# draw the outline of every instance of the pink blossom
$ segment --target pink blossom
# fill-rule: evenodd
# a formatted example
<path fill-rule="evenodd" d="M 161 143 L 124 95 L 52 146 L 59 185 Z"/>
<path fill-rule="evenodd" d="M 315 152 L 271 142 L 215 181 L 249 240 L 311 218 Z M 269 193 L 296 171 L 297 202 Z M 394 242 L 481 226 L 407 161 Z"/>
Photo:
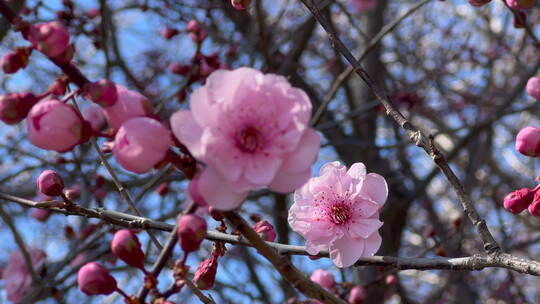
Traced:
<path fill-rule="evenodd" d="M 335 284 L 335 279 L 333 274 L 329 272 L 322 269 L 316 269 L 312 274 L 310 278 L 312 281 L 316 283 L 325 288 L 332 288 Z"/>
<path fill-rule="evenodd" d="M 514 9 L 529 9 L 533 7 L 535 3 L 535 0 L 506 0 L 506 2 L 508 5 L 510 7 Z"/>
<path fill-rule="evenodd" d="M 132 118 L 137 117 L 149 116 L 152 112 L 152 106 L 149 100 L 141 94 L 137 92 L 129 90 L 120 85 L 116 85 L 117 91 L 117 100 L 113 105 L 104 108 L 105 116 L 109 124 L 114 130 L 118 130 L 124 122 Z"/>
<path fill-rule="evenodd" d="M 294 192 L 294 203 L 289 212 L 288 220 L 293 230 L 299 233 L 307 240 L 306 247 L 309 254 L 316 255 L 322 250 L 329 250 L 331 260 L 339 267 L 347 267 L 355 263 L 357 259 L 375 254 L 381 243 L 381 238 L 377 230 L 384 224 L 379 220 L 379 211 L 386 201 L 388 190 L 386 182 L 382 176 L 372 173 L 367 174 L 363 163 L 355 163 L 349 170 L 338 162 L 326 163 L 321 169 L 319 177 L 312 178 L 302 187 Z"/>
<path fill-rule="evenodd" d="M 375 8 L 377 4 L 377 0 L 350 0 L 350 3 L 354 8 L 360 12 L 361 12 Z"/>
<path fill-rule="evenodd" d="M 113 152 L 120 165 L 127 170 L 137 173 L 144 173 L 150 170 L 159 162 L 163 160 L 169 148 L 173 143 L 170 133 L 161 123 L 154 119 L 146 117 L 137 117 L 129 120 L 124 123 L 117 133 L 115 137 Z"/>
<path fill-rule="evenodd" d="M 53 58 L 61 55 L 68 49 L 70 36 L 66 28 L 58 21 L 54 21 L 35 25 L 30 30 L 29 41 L 32 43 L 33 47 L 37 49 L 46 55 Z"/>
<path fill-rule="evenodd" d="M 62 178 L 56 171 L 50 170 L 44 170 L 38 177 L 37 182 L 37 186 L 39 191 L 43 194 L 47 196 L 51 196 L 52 197 L 61 195 L 64 188 L 64 183 Z"/>
<path fill-rule="evenodd" d="M 183 215 L 177 218 L 177 232 L 179 244 L 182 249 L 186 252 L 192 252 L 197 250 L 204 239 L 205 239 L 207 231 L 207 225 L 205 220 L 200 216 L 192 214 Z"/>
<path fill-rule="evenodd" d="M 506 195 L 504 199 L 503 205 L 505 209 L 514 214 L 518 214 L 529 207 L 529 206 L 533 201 L 535 194 L 539 188 L 538 185 L 535 189 L 526 188 L 522 188 L 514 191 Z"/>
<path fill-rule="evenodd" d="M 364 304 L 365 296 L 365 288 L 359 285 L 354 287 L 353 287 L 350 292 L 349 298 L 348 299 L 348 303 L 351 304 Z"/>
<path fill-rule="evenodd" d="M 482 6 L 492 1 L 490 0 L 468 0 L 471 5 L 476 6 Z"/>
<path fill-rule="evenodd" d="M 65 104 L 55 99 L 42 101 L 34 105 L 30 111 L 27 118 L 28 138 L 33 145 L 46 150 L 52 150 L 60 152 L 65 152 L 70 150 L 75 146 L 88 140 L 90 136 L 91 127 L 88 122 L 84 121 L 80 115 L 73 106 Z"/>
<path fill-rule="evenodd" d="M 527 83 L 526 90 L 528 94 L 529 95 L 534 98 L 538 100 L 540 100 L 540 77 L 531 77 L 528 81 Z"/>
<path fill-rule="evenodd" d="M 269 242 L 273 242 L 276 238 L 277 235 L 275 230 L 273 226 L 267 221 L 265 220 L 261 220 L 263 221 L 258 221 L 253 227 L 253 228 L 259 235 L 264 240 Z"/>
<path fill-rule="evenodd" d="M 83 90 L 84 94 L 86 98 L 91 100 L 96 103 L 105 107 L 113 106 L 118 99 L 118 86 L 113 82 L 107 79 L 103 79 L 96 82 L 91 82 L 84 85 Z"/>
<path fill-rule="evenodd" d="M 38 98 L 31 93 L 25 92 L 21 93 L 5 94 L 0 95 L 0 120 L 7 124 L 16 124 L 20 122 L 26 118 L 31 108 L 39 101 Z"/>
<path fill-rule="evenodd" d="M 44 222 L 49 218 L 52 212 L 50 210 L 35 208 L 34 207 L 31 211 L 31 217 L 37 220 L 37 221 Z"/>
<path fill-rule="evenodd" d="M 85 263 L 89 258 L 89 256 L 88 252 L 84 251 L 76 255 L 74 259 L 69 263 L 70 267 L 75 268 L 79 267 Z"/>
<path fill-rule="evenodd" d="M 103 108 L 95 104 L 90 104 L 86 109 L 84 113 L 84 119 L 90 123 L 92 130 L 96 131 L 97 132 L 101 130 L 102 129 L 105 122 L 105 118 Z"/>
<path fill-rule="evenodd" d="M 320 145 L 320 136 L 308 125 L 311 113 L 311 104 L 309 98 L 302 90 L 292 87 L 284 77 L 272 74 L 264 74 L 252 68 L 240 68 L 232 71 L 218 70 L 210 75 L 205 85 L 194 92 L 190 101 L 191 111 L 178 111 L 171 118 L 171 126 L 176 137 L 185 145 L 196 158 L 206 163 L 207 166 L 200 176 L 199 189 L 208 204 L 220 210 L 229 210 L 238 207 L 250 191 L 268 187 L 276 192 L 286 193 L 292 191 L 305 183 L 310 175 L 310 168 L 317 156 Z"/>
<path fill-rule="evenodd" d="M 207 290 L 212 288 L 214 284 L 218 265 L 218 261 L 216 256 L 211 256 L 211 257 L 201 262 L 198 266 L 194 275 L 193 281 L 199 289 L 203 290 Z"/>
<path fill-rule="evenodd" d="M 78 272 L 77 276 L 77 280 L 79 287 L 81 291 L 88 295 L 95 295 L 102 294 L 107 295 L 113 293 L 117 288 L 117 283 L 115 279 L 111 276 L 109 272 L 102 264 L 95 262 L 91 262 L 84 265 Z"/>
<path fill-rule="evenodd" d="M 532 126 L 528 126 L 519 131 L 516 137 L 515 147 L 517 151 L 524 155 L 532 157 L 536 157 L 540 156 L 540 129 L 536 127 Z"/>
<path fill-rule="evenodd" d="M 21 301 L 30 289 L 32 284 L 32 278 L 24 260 L 22 253 L 18 250 L 10 255 L 7 266 L 4 271 L 5 288 L 6 288 L 8 300 L 14 303 Z M 30 257 L 33 269 L 37 275 L 43 272 L 45 268 L 46 256 L 45 252 L 40 249 L 32 247 L 26 247 Z"/>
<path fill-rule="evenodd" d="M 140 269 L 144 269 L 144 262 L 145 256 L 141 248 L 141 245 L 139 240 L 135 233 L 128 229 L 121 229 L 116 232 L 111 243 L 111 250 L 114 255 L 132 267 L 136 267 Z"/>

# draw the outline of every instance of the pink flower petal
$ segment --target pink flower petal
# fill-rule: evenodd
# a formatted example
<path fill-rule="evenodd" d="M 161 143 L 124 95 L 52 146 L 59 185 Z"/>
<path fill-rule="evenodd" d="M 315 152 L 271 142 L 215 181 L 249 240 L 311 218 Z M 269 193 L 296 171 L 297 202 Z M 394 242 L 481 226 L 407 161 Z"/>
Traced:
<path fill-rule="evenodd" d="M 194 157 L 199 158 L 202 156 L 201 145 L 200 139 L 202 136 L 202 132 L 203 130 L 199 124 L 195 120 L 191 111 L 178 111 L 172 115 L 170 119 L 171 127 L 174 134 L 179 141 L 187 147 Z"/>
<path fill-rule="evenodd" d="M 359 238 L 366 239 L 372 234 L 378 231 L 378 230 L 384 223 L 377 219 L 364 218 L 360 218 L 355 220 L 354 224 L 350 225 L 348 231 L 353 238 Z"/>
<path fill-rule="evenodd" d="M 269 184 L 269 188 L 276 192 L 283 193 L 288 193 L 293 191 L 303 186 L 308 180 L 311 174 L 311 170 L 308 169 L 304 171 L 298 172 L 287 172 L 286 170 L 282 170 L 278 171 L 274 178 L 274 180 Z"/>
<path fill-rule="evenodd" d="M 221 175 L 213 167 L 207 167 L 201 174 L 199 181 L 199 189 L 206 202 L 211 206 L 219 210 L 231 210 L 239 207 L 247 196 L 247 192 L 239 193 L 233 192 L 233 189 Z"/>
<path fill-rule="evenodd" d="M 382 243 L 382 239 L 379 233 L 378 232 L 370 235 L 365 241 L 364 256 L 373 256 L 379 249 Z"/>
<path fill-rule="evenodd" d="M 304 171 L 309 168 L 310 168 L 315 161 L 318 155 L 321 139 L 320 135 L 316 131 L 309 129 L 305 131 L 303 136 L 300 141 L 296 150 L 289 155 L 289 156 L 284 162 L 279 171 L 294 172 Z"/>
<path fill-rule="evenodd" d="M 344 236 L 333 243 L 330 247 L 330 257 L 334 263 L 338 267 L 348 267 L 354 264 L 360 257 L 364 256 L 365 244 L 365 239 L 354 239 L 350 237 L 345 233 Z"/>
<path fill-rule="evenodd" d="M 368 195 L 376 202 L 382 207 L 384 204 L 388 196 L 388 187 L 386 182 L 384 178 L 378 174 L 374 173 L 368 173 L 362 185 L 361 192 Z"/>

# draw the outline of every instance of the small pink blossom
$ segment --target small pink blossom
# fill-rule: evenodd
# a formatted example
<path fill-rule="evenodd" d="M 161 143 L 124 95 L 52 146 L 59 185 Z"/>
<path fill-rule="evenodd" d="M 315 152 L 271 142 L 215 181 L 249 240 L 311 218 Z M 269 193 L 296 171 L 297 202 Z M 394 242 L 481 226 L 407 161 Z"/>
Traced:
<path fill-rule="evenodd" d="M 532 126 L 528 126 L 519 131 L 516 137 L 515 147 L 517 151 L 524 155 L 532 157 L 536 157 L 540 156 L 540 129 L 536 127 Z"/>
<path fill-rule="evenodd" d="M 62 178 L 56 171 L 50 170 L 44 170 L 38 177 L 37 182 L 37 186 L 39 191 L 43 194 L 47 196 L 51 196 L 52 197 L 61 195 L 64 188 L 64 183 Z"/>
<path fill-rule="evenodd" d="M 67 152 L 77 145 L 85 142 L 89 139 L 91 132 L 91 127 L 88 122 L 84 121 L 80 115 L 73 106 L 65 104 L 55 99 L 41 101 L 33 106 L 28 115 L 27 120 L 28 138 L 33 145 L 46 150 L 53 150 L 59 152 Z"/>
<path fill-rule="evenodd" d="M 163 160 L 169 148 L 173 144 L 170 132 L 161 123 L 154 119 L 146 117 L 137 117 L 129 120 L 124 123 L 117 133 L 115 137 L 113 152 L 120 165 L 127 170 L 137 173 L 144 173 L 150 170 L 159 162 Z"/>
<path fill-rule="evenodd" d="M 185 145 L 196 158 L 206 163 L 207 166 L 201 174 L 198 188 L 208 204 L 220 210 L 230 210 L 238 207 L 247 195 L 248 191 L 261 189 L 267 187 L 277 192 L 286 193 L 292 191 L 305 183 L 310 175 L 310 168 L 317 156 L 320 145 L 320 137 L 309 125 L 311 113 L 311 104 L 309 98 L 302 90 L 292 87 L 284 77 L 272 74 L 264 74 L 252 68 L 240 68 L 232 71 L 218 70 L 210 75 L 205 85 L 194 92 L 190 101 L 191 111 L 180 110 L 171 117 L 171 126 L 176 137 Z"/>
<path fill-rule="evenodd" d="M 128 89 L 120 85 L 116 85 L 117 97 L 117 101 L 111 106 L 104 107 L 105 116 L 111 128 L 117 130 L 121 127 L 123 123 L 132 118 L 137 117 L 149 116 L 152 112 L 152 106 L 150 102 L 146 97 L 139 93 Z"/>
<path fill-rule="evenodd" d="M 375 8 L 377 4 L 377 0 L 350 0 L 350 3 L 354 8 L 360 12 L 361 12 Z"/>
<path fill-rule="evenodd" d="M 288 220 L 293 230 L 300 234 L 307 240 L 306 247 L 309 254 L 316 255 L 322 250 L 329 250 L 330 257 L 337 267 L 347 267 L 353 265 L 360 257 L 371 256 L 379 249 L 382 240 L 378 232 L 383 223 L 379 219 L 379 212 L 385 202 L 388 195 L 388 189 L 385 179 L 380 175 L 373 173 L 367 174 L 365 166 L 361 163 L 355 163 L 349 170 L 338 162 L 331 162 L 323 166 L 320 171 L 320 176 L 312 178 L 294 194 L 294 203 L 289 212 Z"/>
<path fill-rule="evenodd" d="M 7 266 L 4 271 L 5 288 L 6 288 L 8 300 L 14 303 L 21 301 L 30 289 L 32 284 L 32 278 L 24 260 L 22 253 L 18 250 L 10 255 Z M 33 268 L 36 274 L 41 274 L 45 268 L 46 256 L 45 252 L 40 249 L 32 247 L 26 247 L 27 250 L 30 256 Z"/>
<path fill-rule="evenodd" d="M 79 289 L 88 295 L 96 295 L 100 294 L 107 295 L 113 293 L 117 288 L 117 284 L 116 280 L 112 277 L 107 269 L 101 264 L 97 262 L 91 262 L 86 264 L 78 271 L 77 278 Z"/>
<path fill-rule="evenodd" d="M 353 287 L 350 292 L 349 298 L 348 299 L 348 303 L 351 304 L 364 304 L 364 302 L 366 294 L 365 290 L 363 286 L 358 285 L 358 286 Z"/>
<path fill-rule="evenodd" d="M 30 29 L 29 40 L 32 43 L 33 47 L 37 49 L 46 55 L 53 58 L 61 55 L 68 49 L 70 36 L 66 28 L 58 21 L 54 21 L 35 25 Z"/>
<path fill-rule="evenodd" d="M 534 98 L 538 100 L 540 100 L 540 77 L 531 77 L 528 81 L 527 83 L 526 90 L 528 94 L 529 95 Z"/>
<path fill-rule="evenodd" d="M 121 229 L 116 232 L 111 242 L 111 250 L 114 255 L 129 265 L 140 269 L 144 269 L 144 262 L 145 256 L 141 248 L 140 242 L 136 234 L 128 229 Z"/>
<path fill-rule="evenodd" d="M 265 220 L 261 220 L 263 221 L 258 221 L 253 227 L 253 228 L 259 235 L 264 240 L 270 242 L 274 242 L 276 238 L 277 235 L 275 230 L 273 226 L 267 221 Z"/>
<path fill-rule="evenodd" d="M 327 289 L 332 288 L 335 284 L 335 279 L 333 274 L 329 272 L 322 269 L 316 269 L 312 274 L 310 278 L 312 281 Z"/>
<path fill-rule="evenodd" d="M 113 82 L 107 79 L 103 79 L 96 82 L 91 82 L 84 85 L 83 90 L 85 97 L 102 106 L 107 107 L 114 105 L 118 99 L 118 86 Z"/>
<path fill-rule="evenodd" d="M 102 130 L 105 122 L 105 117 L 104 113 L 103 108 L 95 104 L 90 104 L 86 109 L 83 115 L 85 120 L 89 122 L 93 131 L 97 132 Z"/>
<path fill-rule="evenodd" d="M 37 220 L 37 221 L 44 222 L 49 218 L 52 212 L 49 210 L 37 208 L 33 208 L 31 211 L 31 217 Z"/>
<path fill-rule="evenodd" d="M 23 92 L 21 93 L 16 93 L 10 94 L 8 93 L 0 95 L 0 120 L 7 124 L 16 124 L 20 122 L 26 118 L 31 108 L 39 101 L 38 98 L 31 93 L 27 92 Z"/>

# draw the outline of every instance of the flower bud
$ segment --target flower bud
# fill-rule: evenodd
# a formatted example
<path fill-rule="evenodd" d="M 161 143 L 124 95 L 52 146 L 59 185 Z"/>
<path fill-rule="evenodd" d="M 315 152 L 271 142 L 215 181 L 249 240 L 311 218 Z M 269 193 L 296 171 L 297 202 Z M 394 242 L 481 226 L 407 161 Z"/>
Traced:
<path fill-rule="evenodd" d="M 111 81 L 107 79 L 103 79 L 96 82 L 91 83 L 87 83 L 84 88 L 85 97 L 96 103 L 105 107 L 114 105 L 117 101 L 118 97 L 117 86 Z"/>
<path fill-rule="evenodd" d="M 245 10 L 250 4 L 251 0 L 231 0 L 231 5 L 237 10 Z"/>
<path fill-rule="evenodd" d="M 276 233 L 273 226 L 267 221 L 265 220 L 263 221 L 259 221 L 252 227 L 259 235 L 262 239 L 269 242 L 273 242 L 276 238 Z"/>
<path fill-rule="evenodd" d="M 160 31 L 160 35 L 166 39 L 168 40 L 172 38 L 178 34 L 179 32 L 177 29 L 173 28 L 165 27 Z"/>
<path fill-rule="evenodd" d="M 0 95 L 0 120 L 9 125 L 16 124 L 26 118 L 30 110 L 39 100 L 32 94 L 27 92 L 23 92 L 24 93 L 4 94 Z"/>
<path fill-rule="evenodd" d="M 312 281 L 327 289 L 332 288 L 335 284 L 335 279 L 333 274 L 329 272 L 322 269 L 317 269 L 312 273 L 311 277 L 310 277 Z"/>
<path fill-rule="evenodd" d="M 118 131 L 116 135 L 113 149 L 113 153 L 121 166 L 127 170 L 137 173 L 144 173 L 148 171 L 164 159 L 168 150 L 173 144 L 170 132 L 161 123 L 154 119 L 146 117 L 136 117 L 125 122 Z"/>
<path fill-rule="evenodd" d="M 29 41 L 32 43 L 33 47 L 37 49 L 49 57 L 54 58 L 64 53 L 68 49 L 70 36 L 66 28 L 58 21 L 39 24 L 31 27 L 29 34 Z"/>
<path fill-rule="evenodd" d="M 532 157 L 536 157 L 540 156 L 540 129 L 532 126 L 529 126 L 524 128 L 517 134 L 516 139 L 515 147 L 517 151 L 524 155 Z"/>
<path fill-rule="evenodd" d="M 44 222 L 49 218 L 52 212 L 49 210 L 37 208 L 33 208 L 31 211 L 31 217 L 37 220 L 37 221 Z"/>
<path fill-rule="evenodd" d="M 121 229 L 115 233 L 111 243 L 111 250 L 114 255 L 123 261 L 130 266 L 139 268 L 144 270 L 144 260 L 145 256 L 141 248 L 141 245 L 136 235 L 131 231 L 127 229 Z"/>
<path fill-rule="evenodd" d="M 385 279 L 385 283 L 388 285 L 392 285 L 397 283 L 397 277 L 394 275 L 387 275 Z"/>
<path fill-rule="evenodd" d="M 208 212 L 213 219 L 217 221 L 222 221 L 224 218 L 223 213 L 220 211 L 211 206 L 209 207 L 208 208 Z"/>
<path fill-rule="evenodd" d="M 356 286 L 355 286 L 351 289 L 350 294 L 348 299 L 348 303 L 351 304 L 364 304 L 365 297 L 366 295 L 365 290 L 362 286 L 358 285 Z"/>
<path fill-rule="evenodd" d="M 517 10 L 522 9 L 529 9 L 533 7 L 535 3 L 535 0 L 506 0 L 506 2 L 510 8 L 517 9 Z"/>
<path fill-rule="evenodd" d="M 213 287 L 215 280 L 218 265 L 217 258 L 213 256 L 205 260 L 199 264 L 196 270 L 193 281 L 197 287 L 202 290 L 207 290 Z"/>
<path fill-rule="evenodd" d="M 468 0 L 469 4 L 473 5 L 474 6 L 482 6 L 492 1 L 490 0 Z"/>
<path fill-rule="evenodd" d="M 540 77 L 531 77 L 528 81 L 527 83 L 526 90 L 528 94 L 529 95 L 534 98 L 538 100 L 540 100 Z"/>
<path fill-rule="evenodd" d="M 129 90 L 122 86 L 116 84 L 117 99 L 114 105 L 104 107 L 104 110 L 106 118 L 110 127 L 116 131 L 128 120 L 132 118 L 148 116 L 152 114 L 152 105 L 146 97 L 137 92 Z"/>
<path fill-rule="evenodd" d="M 62 177 L 59 174 L 52 170 L 44 170 L 39 176 L 37 182 L 39 191 L 44 194 L 52 197 L 61 195 L 64 188 L 64 185 Z"/>
<path fill-rule="evenodd" d="M 186 28 L 186 33 L 187 31 L 190 35 L 191 40 L 195 42 L 196 43 L 202 43 L 206 38 L 208 34 L 200 25 L 196 20 L 191 20 L 188 24 Z"/>
<path fill-rule="evenodd" d="M 206 236 L 207 224 L 203 218 L 197 215 L 187 214 L 189 215 L 183 215 L 178 218 L 177 223 L 178 227 L 177 232 L 178 237 L 180 246 L 186 253 L 189 252 L 196 251 Z"/>
<path fill-rule="evenodd" d="M 164 182 L 159 185 L 158 186 L 155 191 L 156 191 L 157 194 L 163 197 L 164 196 L 166 196 L 169 190 L 169 184 L 168 182 Z"/>
<path fill-rule="evenodd" d="M 77 183 L 70 188 L 64 191 L 64 195 L 70 200 L 75 200 L 79 198 L 81 193 L 80 192 L 80 187 Z"/>
<path fill-rule="evenodd" d="M 93 8 L 88 10 L 87 10 L 86 14 L 88 17 L 88 18 L 92 19 L 100 15 L 100 13 L 99 9 Z"/>
<path fill-rule="evenodd" d="M 208 205 L 206 201 L 202 195 L 199 190 L 199 176 L 196 176 L 189 182 L 188 187 L 188 193 L 191 198 L 196 204 L 197 206 L 202 207 L 206 206 Z"/>
<path fill-rule="evenodd" d="M 90 124 L 83 120 L 82 116 L 78 113 L 72 105 L 65 104 L 55 99 L 42 101 L 34 105 L 28 114 L 27 124 L 28 136 L 30 142 L 37 147 L 47 150 L 53 150 L 59 152 L 67 152 L 77 145 L 87 142 L 92 134 Z"/>
<path fill-rule="evenodd" d="M 102 130 L 105 123 L 105 118 L 103 110 L 99 105 L 95 104 L 90 104 L 86 109 L 83 115 L 84 119 L 89 122 L 91 127 L 93 131 L 98 132 Z"/>
<path fill-rule="evenodd" d="M 30 53 L 31 53 L 31 49 L 22 47 L 23 48 L 18 48 L 14 51 L 4 55 L 0 61 L 0 64 L 4 73 L 9 74 L 16 73 L 20 69 L 24 69 L 28 65 Z"/>
<path fill-rule="evenodd" d="M 109 295 L 117 289 L 117 283 L 115 279 L 110 275 L 108 270 L 104 266 L 99 263 L 95 262 L 91 262 L 84 265 L 78 272 L 77 279 L 80 290 L 89 295 L 99 295 L 97 294 Z"/>
<path fill-rule="evenodd" d="M 514 191 L 510 193 L 505 196 L 503 204 L 505 209 L 514 214 L 518 214 L 527 208 L 532 203 L 537 188 L 532 189 L 528 188 L 521 188 L 521 189 Z"/>

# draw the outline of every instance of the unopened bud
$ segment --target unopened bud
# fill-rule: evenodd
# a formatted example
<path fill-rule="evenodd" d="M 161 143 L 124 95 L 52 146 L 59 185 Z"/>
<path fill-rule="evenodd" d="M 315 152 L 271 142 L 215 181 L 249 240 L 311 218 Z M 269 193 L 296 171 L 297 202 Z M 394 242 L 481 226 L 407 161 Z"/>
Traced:
<path fill-rule="evenodd" d="M 197 268 L 193 280 L 198 289 L 207 290 L 213 287 L 215 280 L 217 269 L 218 263 L 216 257 L 213 256 L 201 262 Z"/>
<path fill-rule="evenodd" d="M 52 197 L 61 195 L 64 188 L 64 185 L 62 177 L 59 174 L 52 170 L 44 170 L 39 176 L 37 182 L 39 191 L 44 194 Z"/>
<path fill-rule="evenodd" d="M 350 292 L 349 298 L 348 299 L 348 303 L 351 304 L 364 304 L 364 302 L 366 294 L 364 287 L 363 287 L 359 285 L 354 287 L 353 287 Z"/>
<path fill-rule="evenodd" d="M 104 266 L 99 263 L 95 262 L 91 262 L 86 264 L 78 271 L 77 280 L 80 290 L 89 295 L 96 295 L 100 294 L 107 295 L 113 293 L 117 288 L 117 283 L 115 279 L 111 276 L 109 272 Z"/>
<path fill-rule="evenodd" d="M 505 196 L 503 204 L 504 208 L 510 212 L 514 214 L 520 214 L 523 210 L 527 209 L 532 202 L 537 188 L 532 189 L 528 188 L 522 188 L 512 192 Z"/>
<path fill-rule="evenodd" d="M 257 232 L 262 239 L 269 242 L 273 242 L 276 238 L 276 233 L 273 226 L 267 221 L 265 219 L 264 221 L 260 221 L 255 224 L 252 228 Z"/>
<path fill-rule="evenodd" d="M 90 100 L 105 107 L 111 106 L 115 104 L 118 98 L 117 88 L 115 84 L 111 81 L 107 79 L 103 79 L 96 82 L 86 84 L 84 87 L 85 97 Z"/>
<path fill-rule="evenodd" d="M 145 256 L 141 248 L 141 245 L 136 235 L 131 231 L 127 229 L 122 229 L 116 232 L 111 243 L 111 250 L 114 255 L 123 261 L 130 266 L 139 268 L 144 270 L 144 260 Z"/>
<path fill-rule="evenodd" d="M 207 225 L 205 221 L 202 217 L 195 215 L 190 214 L 186 215 L 179 216 L 177 223 L 178 227 L 177 232 L 178 237 L 180 246 L 185 252 L 189 252 L 196 251 L 206 236 Z"/>

